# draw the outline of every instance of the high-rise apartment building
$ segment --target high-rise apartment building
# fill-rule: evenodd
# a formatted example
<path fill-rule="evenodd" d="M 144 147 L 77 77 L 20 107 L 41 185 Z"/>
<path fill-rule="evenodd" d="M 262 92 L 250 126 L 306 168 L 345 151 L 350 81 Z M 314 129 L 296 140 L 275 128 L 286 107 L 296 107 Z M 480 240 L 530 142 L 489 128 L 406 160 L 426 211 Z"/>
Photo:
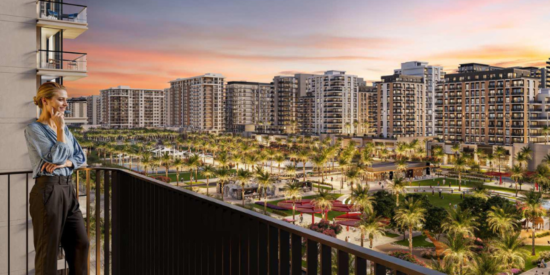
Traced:
<path fill-rule="evenodd" d="M 508 145 L 514 143 L 528 143 L 529 123 L 529 102 L 534 100 L 538 90 L 540 78 L 533 77 L 530 70 L 514 68 L 501 68 L 475 63 L 461 64 L 458 73 L 446 75 L 444 83 L 439 83 L 436 96 L 437 116 L 436 133 L 440 140 L 450 143 L 460 142 L 482 144 L 501 144 Z"/>
<path fill-rule="evenodd" d="M 172 93 L 170 92 L 170 88 L 165 88 L 164 91 L 165 101 L 164 99 L 165 106 L 164 108 L 165 126 L 172 126 L 173 124 L 171 118 L 172 120 L 172 110 L 171 112 L 172 104 L 171 106 L 172 98 L 171 100 Z"/>
<path fill-rule="evenodd" d="M 270 133 L 274 122 L 274 106 L 273 83 L 246 82 L 242 81 L 235 81 L 233 82 L 228 82 L 226 86 L 226 130 L 233 132 L 254 131 L 258 133 Z"/>
<path fill-rule="evenodd" d="M 305 96 L 301 96 L 298 101 L 298 105 L 297 109 L 298 113 L 298 133 L 304 135 L 310 135 L 314 134 L 314 126 L 315 104 L 315 97 L 311 91 L 307 92 Z"/>
<path fill-rule="evenodd" d="M 164 110 L 165 104 L 164 90 L 142 89 L 134 89 L 127 86 L 120 86 L 107 89 L 101 91 L 101 103 L 103 110 L 102 125 L 111 128 L 126 128 L 149 127 L 161 127 L 165 126 Z"/>
<path fill-rule="evenodd" d="M 219 74 L 208 73 L 203 75 L 187 78 L 181 78 L 171 81 L 170 94 L 170 117 L 171 125 L 185 128 L 189 130 L 222 132 L 225 131 L 225 79 L 223 75 Z"/>
<path fill-rule="evenodd" d="M 351 75 L 347 75 L 345 71 L 338 71 L 333 70 L 325 72 L 323 75 L 316 75 L 309 78 L 308 91 L 312 93 L 314 97 L 314 111 L 313 132 L 317 134 L 357 134 L 357 128 L 358 118 L 357 109 L 358 93 L 357 76 Z"/>
<path fill-rule="evenodd" d="M 389 76 L 383 76 L 381 82 L 377 83 L 377 94 L 376 98 L 377 110 L 377 118 L 376 133 L 385 137 L 395 138 L 404 137 L 421 137 L 427 135 L 426 118 L 426 85 L 423 76 L 419 76 L 394 74 Z"/>
<path fill-rule="evenodd" d="M 362 135 L 373 134 L 373 120 L 375 121 L 377 120 L 373 118 L 371 119 L 372 114 L 377 114 L 377 105 L 372 103 L 376 101 L 377 94 L 377 90 L 376 86 L 359 86 L 358 99 L 358 107 L 357 111 L 358 113 L 357 134 Z"/>
<path fill-rule="evenodd" d="M 528 121 L 529 125 L 528 140 L 525 142 L 542 143 L 548 143 L 547 135 L 543 132 L 544 127 L 550 126 L 550 88 L 543 88 L 536 94 L 534 100 L 529 103 L 529 112 Z"/>
<path fill-rule="evenodd" d="M 297 111 L 296 109 L 299 97 L 298 79 L 292 76 L 275 76 L 273 80 L 274 86 L 274 104 L 275 108 L 274 117 L 274 121 L 275 127 L 279 133 L 295 133 L 297 129 Z"/>
<path fill-rule="evenodd" d="M 79 97 L 77 98 L 70 98 L 67 100 L 69 113 L 65 115 L 65 120 L 68 125 L 79 126 L 87 124 L 88 120 L 87 111 L 88 111 L 87 106 L 87 101 L 86 97 Z"/>
<path fill-rule="evenodd" d="M 549 59 L 546 63 L 546 83 L 545 88 L 550 88 L 550 57 Z"/>
<path fill-rule="evenodd" d="M 98 95 L 87 96 L 87 110 L 88 124 L 91 125 L 100 125 L 101 123 L 101 111 L 102 113 L 101 104 L 101 97 L 102 96 Z"/>
<path fill-rule="evenodd" d="M 88 30 L 87 17 L 87 6 L 75 5 L 61 1 L 37 1 L 3 0 L 0 3 L 0 30 L 2 46 L 0 52 L 0 89 L 4 100 L 0 100 L 0 151 L 5 155 L 0 160 L 0 172 L 27 171 L 32 170 L 24 132 L 25 126 L 36 120 L 40 113 L 32 100 L 39 86 L 46 81 L 54 81 L 62 84 L 87 76 L 86 53 L 75 53 L 79 48 L 73 48 L 72 52 L 65 51 L 63 42 L 67 39 L 75 39 Z M 29 271 L 34 272 L 32 240 L 32 226 L 26 233 L 27 213 L 26 206 L 28 202 L 26 192 L 30 191 L 34 181 L 31 174 L 22 173 L 9 176 L 2 176 L 1 192 L 2 212 L 0 226 L 0 232 L 9 239 L 0 241 L 0 249 L 2 256 L 0 274 L 25 274 Z M 9 207 L 4 204 L 11 196 L 12 200 Z M 67 96 L 72 96 L 70 89 Z M 27 243 L 27 236 L 31 236 Z"/>
<path fill-rule="evenodd" d="M 442 68 L 444 67 L 428 65 L 428 62 L 410 61 L 401 64 L 401 68 L 394 71 L 396 74 L 417 76 L 423 77 L 424 84 L 426 85 L 426 92 L 423 98 L 419 99 L 424 101 L 425 110 L 426 130 L 425 132 L 426 136 L 435 136 L 435 103 L 435 96 L 437 84 L 442 80 L 445 74 Z"/>

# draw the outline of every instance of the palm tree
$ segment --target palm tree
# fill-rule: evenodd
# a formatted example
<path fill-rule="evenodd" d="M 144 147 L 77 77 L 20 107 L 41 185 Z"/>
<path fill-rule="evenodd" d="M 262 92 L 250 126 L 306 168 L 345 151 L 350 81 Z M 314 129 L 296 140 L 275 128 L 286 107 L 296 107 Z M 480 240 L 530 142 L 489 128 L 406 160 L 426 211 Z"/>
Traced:
<path fill-rule="evenodd" d="M 360 174 L 359 173 L 359 169 L 355 167 L 349 170 L 345 173 L 346 178 L 350 181 L 351 185 L 351 190 L 355 189 L 354 188 L 354 182 L 358 179 Z"/>
<path fill-rule="evenodd" d="M 325 220 L 328 220 L 328 213 L 332 208 L 333 204 L 332 203 L 332 199 L 330 195 L 327 190 L 319 189 L 319 193 L 317 197 L 311 201 L 315 208 L 321 209 L 325 217 Z"/>
<path fill-rule="evenodd" d="M 190 156 L 189 157 L 185 162 L 185 165 L 189 168 L 191 177 L 193 173 L 193 170 L 195 170 L 195 174 L 194 178 L 196 183 L 197 181 L 198 169 L 200 165 L 200 158 L 198 155 L 194 154 Z M 191 188 L 193 184 L 193 181 L 191 181 Z"/>
<path fill-rule="evenodd" d="M 257 169 L 257 173 L 256 178 L 258 182 L 258 188 L 261 189 L 264 194 L 264 215 L 268 214 L 267 213 L 267 189 L 271 187 L 273 184 L 273 179 L 270 174 L 262 169 Z"/>
<path fill-rule="evenodd" d="M 537 166 L 537 167 L 534 174 L 533 174 L 532 178 L 535 182 L 539 184 L 539 192 L 542 192 L 542 187 L 547 188 L 550 183 L 550 178 L 549 180 L 550 174 L 550 169 L 547 164 L 543 163 L 542 163 Z"/>
<path fill-rule="evenodd" d="M 350 198 L 350 202 L 356 210 L 369 214 L 373 212 L 373 205 L 375 201 L 374 197 L 369 194 L 369 185 L 365 185 L 364 187 L 360 184 L 358 184 L 357 187 L 351 190 Z"/>
<path fill-rule="evenodd" d="M 525 267 L 525 261 L 529 255 L 529 252 L 523 247 L 524 238 L 520 237 L 521 232 L 518 232 L 514 234 L 502 234 L 500 238 L 494 241 L 491 245 L 495 253 L 499 263 L 504 263 L 507 269 L 515 268 L 524 269 Z"/>
<path fill-rule="evenodd" d="M 172 165 L 175 167 L 176 171 L 177 186 L 179 186 L 180 169 L 184 167 L 184 163 L 179 157 L 172 162 Z"/>
<path fill-rule="evenodd" d="M 223 167 L 220 168 L 216 170 L 216 175 L 220 183 L 222 202 L 224 199 L 224 186 L 225 182 L 231 178 L 231 170 L 227 168 Z"/>
<path fill-rule="evenodd" d="M 396 210 L 395 219 L 398 225 L 403 228 L 407 227 L 409 232 L 409 249 L 411 254 L 413 253 L 412 236 L 413 229 L 419 226 L 425 219 L 425 214 L 427 210 L 423 207 L 422 201 L 418 200 L 415 201 L 412 197 L 405 201 L 403 205 Z"/>
<path fill-rule="evenodd" d="M 519 165 L 515 165 L 510 169 L 511 177 L 514 180 L 515 184 L 516 194 L 516 198 L 518 195 L 518 183 L 523 177 L 524 170 L 521 164 Z"/>
<path fill-rule="evenodd" d="M 466 236 L 475 236 L 474 233 L 477 228 L 477 217 L 471 213 L 470 209 L 461 209 L 461 207 L 455 208 L 457 209 L 451 208 L 447 210 L 448 214 L 446 218 L 442 221 L 442 229 L 450 234 L 459 235 L 463 237 Z"/>
<path fill-rule="evenodd" d="M 324 175 L 323 170 L 324 166 L 328 159 L 328 156 L 326 152 L 320 152 L 311 159 L 313 160 L 311 160 L 314 166 L 315 167 L 320 171 L 322 179 L 323 184 L 324 182 Z"/>
<path fill-rule="evenodd" d="M 506 151 L 507 152 L 505 148 L 501 146 L 497 146 L 496 150 L 495 148 L 495 154 L 494 152 L 495 157 L 497 160 L 499 170 L 499 174 L 501 172 L 501 168 L 502 158 L 506 155 Z"/>
<path fill-rule="evenodd" d="M 493 232 L 498 233 L 502 236 L 507 232 L 515 231 L 518 226 L 518 222 L 517 224 L 519 218 L 516 211 L 515 207 L 509 205 L 502 207 L 492 206 L 487 215 L 487 222 L 490 228 Z"/>
<path fill-rule="evenodd" d="M 149 154 L 144 153 L 141 159 L 141 162 L 144 168 L 145 176 L 147 176 L 147 169 L 151 164 L 151 159 Z"/>
<path fill-rule="evenodd" d="M 532 191 L 527 194 L 526 198 L 526 202 L 523 208 L 523 214 L 527 221 L 531 222 L 532 230 L 532 255 L 535 256 L 535 232 L 536 230 L 535 221 L 545 215 L 546 210 L 542 207 L 541 194 L 537 193 L 532 190 Z"/>
<path fill-rule="evenodd" d="M 470 267 L 466 274 L 469 275 L 499 275 L 506 271 L 505 267 L 492 256 L 483 251 L 482 253 L 476 255 L 473 259 L 474 260 L 469 262 Z"/>
<path fill-rule="evenodd" d="M 170 167 L 172 163 L 172 161 L 171 157 L 168 152 L 166 152 L 162 155 L 161 159 L 162 163 L 162 166 L 166 167 L 165 168 L 165 174 L 168 179 L 169 166 Z"/>
<path fill-rule="evenodd" d="M 454 274 L 454 267 L 452 262 L 449 259 L 441 261 L 441 260 L 435 261 L 437 260 L 432 260 L 430 268 L 444 274 Z"/>
<path fill-rule="evenodd" d="M 293 210 L 293 221 L 295 218 L 295 208 L 296 201 L 300 201 L 302 198 L 302 191 L 303 193 L 302 184 L 297 182 L 295 183 L 287 183 L 284 190 L 284 194 L 286 199 L 292 201 L 293 207 L 292 212 Z"/>
<path fill-rule="evenodd" d="M 443 252 L 443 255 L 445 255 L 444 260 L 454 264 L 454 265 L 458 265 L 459 269 L 459 274 L 463 274 L 463 267 L 465 260 L 473 256 L 472 247 L 470 240 L 466 238 L 461 234 L 451 234 L 453 233 L 447 235 L 447 239 L 445 243 L 446 247 Z"/>
<path fill-rule="evenodd" d="M 407 168 L 407 161 L 403 159 L 401 159 L 395 162 L 396 168 L 396 169 L 399 173 L 403 173 L 403 178 L 407 176 L 404 174 L 404 170 L 405 172 Z M 398 177 L 401 177 L 401 175 L 398 175 Z"/>
<path fill-rule="evenodd" d="M 405 184 L 404 178 L 398 177 L 394 177 L 393 182 L 393 183 L 390 187 L 390 188 L 396 195 L 396 205 L 398 208 L 399 204 L 399 194 L 405 190 L 406 182 Z"/>
<path fill-rule="evenodd" d="M 306 163 L 308 162 L 310 154 L 309 151 L 304 149 L 305 150 L 300 150 L 297 155 L 297 159 L 301 161 L 303 166 L 304 181 L 305 180 L 307 180 L 306 169 L 305 171 Z"/>
<path fill-rule="evenodd" d="M 459 192 L 460 190 L 461 192 L 461 181 L 462 171 L 463 173 L 466 169 L 467 162 L 465 158 L 461 156 L 458 156 L 455 160 L 454 166 L 454 170 L 458 175 Z"/>
<path fill-rule="evenodd" d="M 378 238 L 385 235 L 384 229 L 385 225 L 382 221 L 384 219 L 376 214 L 376 212 L 372 212 L 372 214 L 367 216 L 363 216 L 357 226 L 361 233 L 361 244 L 362 248 L 364 244 L 364 236 L 367 236 L 369 238 L 370 246 L 371 250 L 373 246 L 373 241 Z"/>
<path fill-rule="evenodd" d="M 274 160 L 277 164 L 278 165 L 279 175 L 281 174 L 281 168 L 280 170 L 281 164 L 285 162 L 286 158 L 283 154 L 277 154 L 274 159 Z"/>
<path fill-rule="evenodd" d="M 207 165 L 202 166 L 202 173 L 203 175 L 206 179 L 206 193 L 208 197 L 209 195 L 209 178 L 215 175 L 216 175 L 216 171 L 214 167 L 210 165 L 207 164 Z"/>
<path fill-rule="evenodd" d="M 459 157 L 457 156 L 460 155 L 461 149 L 461 143 L 456 143 L 452 145 L 451 149 L 453 152 L 455 156 L 455 157 Z"/>
<path fill-rule="evenodd" d="M 242 204 L 244 208 L 245 202 L 245 184 L 251 177 L 252 179 L 252 172 L 248 170 L 243 169 L 239 169 L 237 172 L 236 179 L 240 181 L 241 182 L 242 194 Z"/>

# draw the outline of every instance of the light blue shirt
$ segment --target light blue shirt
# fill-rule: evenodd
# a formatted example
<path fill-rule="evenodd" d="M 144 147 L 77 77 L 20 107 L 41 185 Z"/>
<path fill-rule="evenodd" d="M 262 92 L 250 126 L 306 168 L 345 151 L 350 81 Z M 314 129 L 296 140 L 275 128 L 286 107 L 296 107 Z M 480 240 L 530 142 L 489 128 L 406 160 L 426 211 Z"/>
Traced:
<path fill-rule="evenodd" d="M 33 169 L 33 179 L 42 176 L 68 176 L 72 174 L 74 170 L 82 166 L 86 163 L 86 157 L 80 145 L 69 130 L 65 125 L 65 136 L 66 144 L 57 140 L 57 133 L 48 126 L 38 122 L 34 122 L 25 127 L 25 135 L 27 142 L 29 155 Z M 65 164 L 66 160 L 70 160 L 74 165 L 71 167 L 57 168 L 52 173 L 48 173 L 45 169 L 41 171 L 42 166 L 46 163 L 51 163 L 59 165 Z"/>

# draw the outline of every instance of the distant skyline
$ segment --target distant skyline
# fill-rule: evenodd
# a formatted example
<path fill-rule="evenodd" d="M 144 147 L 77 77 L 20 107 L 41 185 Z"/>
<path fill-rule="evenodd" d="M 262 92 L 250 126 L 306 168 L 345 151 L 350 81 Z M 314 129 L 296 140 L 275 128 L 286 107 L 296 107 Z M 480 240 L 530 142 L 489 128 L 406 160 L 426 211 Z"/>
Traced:
<path fill-rule="evenodd" d="M 248 81 L 271 82 L 274 75 L 291 75 L 295 73 L 321 73 L 327 70 L 343 70 L 363 78 L 369 82 L 380 80 L 380 76 L 389 75 L 405 61 L 426 61 L 433 65 L 443 66 L 448 73 L 454 72 L 460 63 L 478 62 L 498 66 L 530 66 L 543 67 L 550 56 L 550 0 L 471 0 L 381 1 L 291 1 L 235 0 L 231 1 L 125 0 L 68 0 L 64 2 L 88 5 L 89 30 L 76 39 L 63 41 L 65 51 L 84 52 L 88 54 L 88 77 L 79 80 L 65 82 L 71 96 L 99 94 L 99 90 L 124 84 L 133 88 L 162 89 L 169 87 L 168 81 L 207 73 L 221 73 L 230 81 Z"/>

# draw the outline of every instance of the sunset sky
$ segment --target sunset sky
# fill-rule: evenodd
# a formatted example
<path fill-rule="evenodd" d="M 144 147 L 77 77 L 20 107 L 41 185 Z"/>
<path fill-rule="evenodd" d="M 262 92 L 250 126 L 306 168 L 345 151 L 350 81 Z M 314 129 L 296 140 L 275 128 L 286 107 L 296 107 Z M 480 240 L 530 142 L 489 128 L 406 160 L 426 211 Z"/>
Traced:
<path fill-rule="evenodd" d="M 550 56 L 550 0 L 436 0 L 432 1 L 400 0 L 371 1 L 277 0 L 209 0 L 205 1 L 159 0 L 69 0 L 64 2 L 88 5 L 89 30 L 74 40 L 64 39 L 64 51 L 84 52 L 88 54 L 88 77 L 72 82 L 65 82 L 71 96 L 99 94 L 99 90 L 124 84 L 133 88 L 163 89 L 169 87 L 169 80 L 209 73 L 222 73 L 228 80 L 271 82 L 274 75 L 291 75 L 297 72 L 318 73 L 328 70 L 344 70 L 372 82 L 392 73 L 402 62 L 416 60 L 444 66 L 447 72 L 454 72 L 460 63 L 476 62 L 504 66 L 543 66 Z"/>

